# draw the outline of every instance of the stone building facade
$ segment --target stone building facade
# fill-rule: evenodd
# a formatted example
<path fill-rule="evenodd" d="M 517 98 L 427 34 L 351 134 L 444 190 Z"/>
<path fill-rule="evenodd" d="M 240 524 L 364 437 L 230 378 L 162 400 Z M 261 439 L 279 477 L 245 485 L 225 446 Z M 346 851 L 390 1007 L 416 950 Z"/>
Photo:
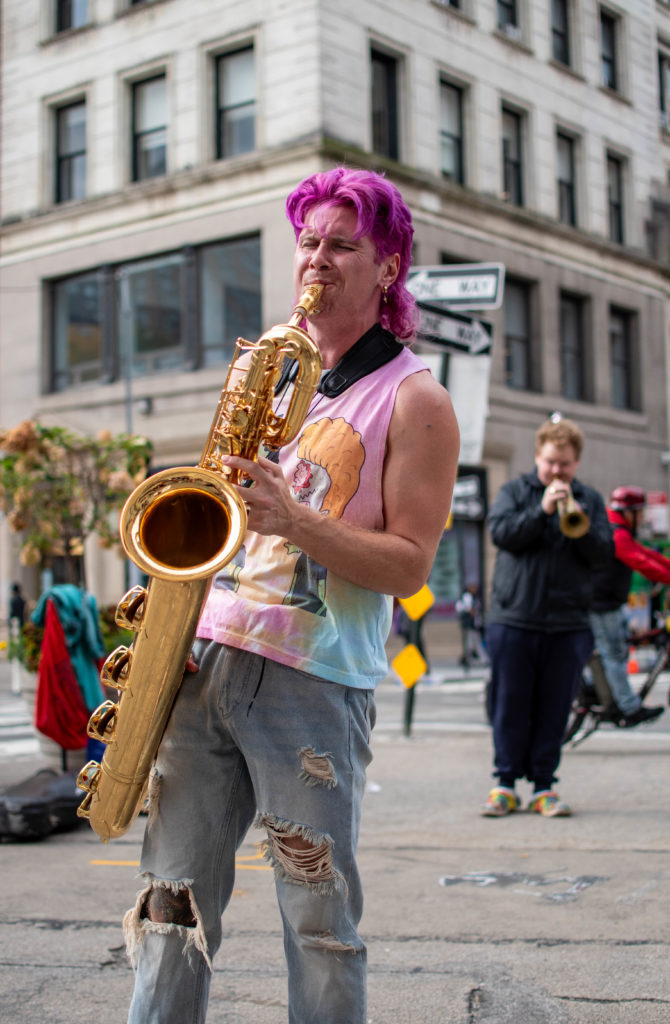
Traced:
<path fill-rule="evenodd" d="M 667 493 L 670 206 L 670 3 L 650 0 L 301 0 L 6 0 L 2 7 L 0 195 L 0 421 L 6 426 L 32 416 L 84 431 L 134 429 L 153 439 L 157 465 L 190 464 L 198 459 L 236 335 L 252 337 L 290 312 L 292 237 L 282 209 L 287 192 L 306 174 L 342 163 L 383 170 L 401 189 L 414 213 L 416 265 L 500 261 L 507 271 L 503 307 L 484 315 L 494 328 L 490 388 L 480 469 L 491 497 L 505 480 L 532 464 L 534 429 L 554 409 L 577 419 L 587 436 L 581 475 L 605 493 L 622 481 Z M 482 517 L 466 518 L 442 552 L 445 602 L 470 577 L 482 577 Z M 124 570 L 91 549 L 88 582 L 103 601 L 118 597 Z M 5 536 L 0 567 L 3 582 L 12 571 L 11 540 Z"/>

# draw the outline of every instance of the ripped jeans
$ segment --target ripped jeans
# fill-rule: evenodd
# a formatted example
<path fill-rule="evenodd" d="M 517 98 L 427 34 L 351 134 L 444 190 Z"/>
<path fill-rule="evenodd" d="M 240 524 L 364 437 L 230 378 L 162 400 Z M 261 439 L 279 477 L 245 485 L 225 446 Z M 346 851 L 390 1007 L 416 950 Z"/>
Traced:
<path fill-rule="evenodd" d="M 253 822 L 266 829 L 265 854 L 274 867 L 277 894 L 283 925 L 289 996 L 289 1024 L 366 1024 L 366 949 L 356 929 L 362 912 L 362 890 L 355 857 L 366 768 L 371 759 L 369 741 L 375 715 L 373 691 L 342 686 L 286 667 L 257 655 L 199 639 L 193 651 L 200 671 L 186 675 L 160 748 L 150 787 L 150 806 L 140 868 L 147 884 L 124 920 L 128 952 L 137 970 L 128 1024 L 201 1024 L 205 1022 L 213 958 L 222 940 L 221 917 L 233 892 L 236 851 Z M 150 919 L 147 904 L 157 891 L 167 898 L 180 895 L 186 915 Z"/>

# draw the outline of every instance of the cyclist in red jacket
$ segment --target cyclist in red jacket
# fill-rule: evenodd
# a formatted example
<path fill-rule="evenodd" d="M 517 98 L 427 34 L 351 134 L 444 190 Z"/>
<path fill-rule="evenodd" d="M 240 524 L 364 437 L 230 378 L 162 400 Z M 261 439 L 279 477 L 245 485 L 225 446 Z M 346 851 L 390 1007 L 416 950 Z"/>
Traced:
<path fill-rule="evenodd" d="M 596 647 L 600 655 L 612 695 L 622 714 L 622 724 L 629 727 L 657 718 L 664 710 L 662 706 L 645 707 L 630 686 L 627 670 L 628 655 L 627 626 L 623 608 L 628 599 L 633 569 L 649 580 L 663 584 L 670 584 L 670 560 L 651 548 L 645 546 L 636 539 L 646 501 L 645 491 L 636 486 L 619 486 L 612 493 L 607 511 L 614 537 L 615 557 L 597 571 L 594 584 L 594 597 L 590 619 Z"/>

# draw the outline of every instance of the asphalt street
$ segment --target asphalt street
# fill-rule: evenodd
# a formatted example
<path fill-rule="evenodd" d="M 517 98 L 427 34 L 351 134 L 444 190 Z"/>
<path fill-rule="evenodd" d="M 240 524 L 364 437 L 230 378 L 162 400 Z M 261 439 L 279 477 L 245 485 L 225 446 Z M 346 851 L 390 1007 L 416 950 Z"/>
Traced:
<path fill-rule="evenodd" d="M 380 687 L 359 854 L 367 902 L 361 928 L 369 947 L 369 1021 L 376 1024 L 665 1024 L 670 1019 L 668 774 L 670 711 L 651 726 L 628 730 L 602 729 L 575 750 L 566 750 L 560 772 L 560 792 L 574 806 L 573 818 L 547 820 L 523 811 L 502 820 L 481 818 L 478 811 L 491 783 L 491 741 L 483 709 L 484 670 L 465 676 L 454 659 L 443 655 L 434 660 L 432 678 L 417 685 L 410 736 L 405 735 L 406 691 L 392 674 Z M 1 920 L 0 987 L 3 1020 L 17 1022 L 122 1024 L 132 989 L 132 972 L 125 958 L 120 920 L 135 898 L 143 819 L 138 820 L 127 835 L 104 847 L 87 825 L 32 843 L 4 842 L 0 847 L 5 885 Z M 258 854 L 259 832 L 251 832 L 239 853 L 237 886 L 224 920 L 224 943 L 216 959 L 208 1024 L 286 1024 L 287 1002 L 280 922 L 274 899 L 272 874 Z M 0 663 L 0 788 L 30 775 L 41 763 L 22 697 L 12 693 L 7 662 Z M 667 700 L 668 679 L 661 681 L 654 702 Z"/>

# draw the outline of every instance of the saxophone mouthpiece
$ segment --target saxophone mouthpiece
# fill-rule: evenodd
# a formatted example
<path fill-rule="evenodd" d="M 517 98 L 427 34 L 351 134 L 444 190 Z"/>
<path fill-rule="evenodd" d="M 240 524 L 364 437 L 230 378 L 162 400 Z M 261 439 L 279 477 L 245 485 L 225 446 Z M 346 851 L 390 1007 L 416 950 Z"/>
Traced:
<path fill-rule="evenodd" d="M 311 313 L 317 313 L 319 310 L 319 301 L 326 285 L 318 283 L 314 283 L 306 286 L 293 312 L 291 319 L 297 316 L 300 320 L 305 318 Z"/>

